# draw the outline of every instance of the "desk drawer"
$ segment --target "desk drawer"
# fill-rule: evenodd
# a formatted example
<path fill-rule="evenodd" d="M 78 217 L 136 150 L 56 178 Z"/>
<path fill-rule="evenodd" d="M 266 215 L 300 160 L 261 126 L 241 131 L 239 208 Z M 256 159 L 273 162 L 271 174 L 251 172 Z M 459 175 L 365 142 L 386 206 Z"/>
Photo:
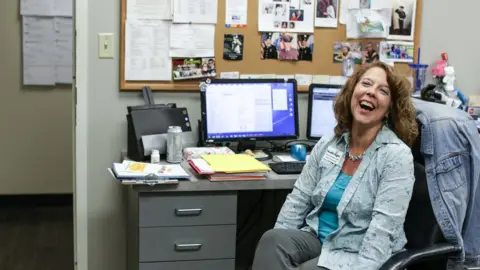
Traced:
<path fill-rule="evenodd" d="M 223 225 L 219 226 L 166 227 L 144 228 L 140 228 L 139 233 L 139 262 L 145 262 L 177 261 L 190 260 L 221 259 L 231 259 L 235 258 L 236 230 L 236 225 Z"/>
<path fill-rule="evenodd" d="M 230 259 L 228 260 L 216 260 L 194 261 L 172 262 L 150 263 L 141 263 L 139 266 L 139 270 L 235 270 L 235 259 Z"/>
<path fill-rule="evenodd" d="M 174 226 L 211 225 L 236 224 L 237 204 L 237 198 L 235 193 L 223 194 L 189 193 L 178 194 L 144 193 L 140 193 L 139 200 L 139 227 Z"/>

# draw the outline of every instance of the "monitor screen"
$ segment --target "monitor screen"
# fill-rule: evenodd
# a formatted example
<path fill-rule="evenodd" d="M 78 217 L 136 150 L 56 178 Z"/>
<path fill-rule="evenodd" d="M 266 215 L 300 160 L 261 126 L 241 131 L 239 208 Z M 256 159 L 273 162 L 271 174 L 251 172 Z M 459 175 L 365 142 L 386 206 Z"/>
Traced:
<path fill-rule="evenodd" d="M 308 119 L 307 128 L 307 137 L 310 139 L 318 139 L 324 136 L 330 136 L 334 134 L 334 129 L 337 123 L 334 114 L 333 107 L 334 99 L 341 89 L 343 87 L 339 85 L 319 85 L 311 84 L 309 91 Z"/>
<path fill-rule="evenodd" d="M 202 91 L 202 113 L 204 124 L 206 140 L 218 140 L 265 139 L 294 139 L 298 137 L 297 97 L 295 80 L 286 82 L 282 80 L 220 80 L 211 80 Z"/>

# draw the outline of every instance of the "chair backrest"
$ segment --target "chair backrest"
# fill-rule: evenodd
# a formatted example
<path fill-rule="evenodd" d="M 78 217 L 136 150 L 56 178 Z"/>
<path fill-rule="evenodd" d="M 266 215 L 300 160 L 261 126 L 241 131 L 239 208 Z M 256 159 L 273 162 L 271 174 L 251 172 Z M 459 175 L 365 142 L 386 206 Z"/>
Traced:
<path fill-rule="evenodd" d="M 422 248 L 430 246 L 437 243 L 445 242 L 443 235 L 434 214 L 429 194 L 426 175 L 424 158 L 420 150 L 421 134 L 421 125 L 419 122 L 419 136 L 416 143 L 412 148 L 412 152 L 414 157 L 415 183 L 411 201 L 407 213 L 404 228 L 408 242 L 406 248 Z M 445 269 L 446 260 L 438 260 L 422 264 L 417 266 L 409 267 L 409 270 L 422 269 L 422 270 L 433 269 Z"/>

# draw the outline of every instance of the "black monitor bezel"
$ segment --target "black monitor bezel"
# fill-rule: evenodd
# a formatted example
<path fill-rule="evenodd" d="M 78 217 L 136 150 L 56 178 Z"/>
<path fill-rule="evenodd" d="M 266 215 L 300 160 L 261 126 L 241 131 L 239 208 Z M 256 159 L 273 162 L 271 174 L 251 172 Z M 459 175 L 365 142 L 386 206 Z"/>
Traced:
<path fill-rule="evenodd" d="M 271 140 L 291 140 L 298 139 L 299 135 L 299 128 L 298 105 L 298 94 L 297 83 L 295 79 L 290 79 L 286 80 L 282 79 L 210 79 L 208 84 L 236 83 L 292 83 L 294 92 L 294 106 L 295 128 L 295 135 L 289 136 L 277 136 L 263 137 L 241 138 L 231 138 L 209 139 L 207 136 L 207 125 L 206 98 L 205 91 L 200 90 L 201 102 L 201 112 L 202 126 L 198 128 L 202 128 L 205 142 L 211 143 L 218 142 L 234 142 L 242 140 L 262 141 Z M 208 80 L 204 80 L 200 83 L 207 83 Z"/>
<path fill-rule="evenodd" d="M 318 140 L 322 137 L 311 136 L 311 132 L 312 126 L 311 128 L 312 122 L 311 124 L 312 118 L 313 97 L 313 92 L 315 88 L 337 88 L 341 90 L 344 86 L 343 85 L 331 84 L 310 84 L 309 88 L 308 97 L 308 101 L 307 122 L 307 136 L 306 134 L 307 139 L 312 140 Z"/>

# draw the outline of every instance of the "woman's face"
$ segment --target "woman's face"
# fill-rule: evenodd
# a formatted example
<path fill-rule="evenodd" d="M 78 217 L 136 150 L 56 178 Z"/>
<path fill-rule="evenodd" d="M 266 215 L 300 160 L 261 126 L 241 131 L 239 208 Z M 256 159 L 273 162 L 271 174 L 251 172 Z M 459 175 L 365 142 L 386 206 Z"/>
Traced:
<path fill-rule="evenodd" d="M 348 48 L 346 47 L 342 47 L 342 51 L 345 55 L 346 54 L 348 53 Z"/>
<path fill-rule="evenodd" d="M 354 90 L 351 101 L 351 109 L 353 116 L 353 122 L 365 126 L 377 126 L 382 124 L 389 111 L 391 104 L 391 92 L 388 85 L 386 72 L 382 68 L 376 67 L 371 68 L 361 77 Z"/>

